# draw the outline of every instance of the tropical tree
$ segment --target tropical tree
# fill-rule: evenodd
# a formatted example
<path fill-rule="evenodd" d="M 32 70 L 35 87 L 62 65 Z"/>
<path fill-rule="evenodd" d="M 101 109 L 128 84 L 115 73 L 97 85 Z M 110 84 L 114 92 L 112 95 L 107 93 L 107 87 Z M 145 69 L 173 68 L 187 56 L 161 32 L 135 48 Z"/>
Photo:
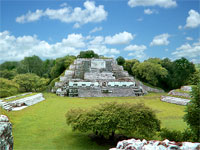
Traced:
<path fill-rule="evenodd" d="M 97 54 L 92 50 L 87 50 L 89 51 L 81 51 L 79 55 L 78 54 L 77 58 L 99 58 L 99 55 Z"/>
<path fill-rule="evenodd" d="M 26 74 L 19 74 L 12 80 L 15 82 L 18 84 L 19 84 L 20 90 L 22 92 L 34 92 L 32 91 L 36 92 L 44 90 L 49 81 L 48 79 L 42 78 L 38 76 L 35 74 L 28 73 Z"/>
<path fill-rule="evenodd" d="M 43 62 L 39 57 L 34 55 L 34 56 L 29 57 L 25 57 L 24 60 L 21 61 L 17 69 L 18 73 L 24 74 L 27 73 L 34 73 L 38 75 L 38 76 L 42 76 L 44 72 L 44 69 Z"/>
<path fill-rule="evenodd" d="M 187 106 L 186 109 L 186 113 L 184 117 L 184 119 L 188 125 L 189 125 L 192 130 L 192 131 L 195 135 L 194 140 L 200 142 L 200 83 L 198 83 L 197 86 L 193 86 L 192 89 L 192 90 L 191 94 L 192 98 L 190 102 Z"/>
<path fill-rule="evenodd" d="M 132 59 L 130 60 L 125 60 L 125 63 L 123 64 L 124 70 L 128 71 L 129 74 L 134 76 L 133 71 L 132 73 L 132 68 L 134 65 L 135 64 L 140 62 L 136 59 Z"/>
<path fill-rule="evenodd" d="M 139 63 L 140 64 L 136 63 L 132 68 L 133 75 L 134 74 L 135 74 L 137 78 L 142 80 L 143 81 L 155 86 L 157 86 L 159 84 L 159 80 L 165 78 L 166 78 L 166 77 L 168 73 L 168 71 L 159 64 L 153 63 L 146 61 L 147 62 Z"/>
<path fill-rule="evenodd" d="M 116 60 L 118 65 L 122 65 L 123 66 L 125 62 L 125 59 L 121 56 L 119 56 Z"/>

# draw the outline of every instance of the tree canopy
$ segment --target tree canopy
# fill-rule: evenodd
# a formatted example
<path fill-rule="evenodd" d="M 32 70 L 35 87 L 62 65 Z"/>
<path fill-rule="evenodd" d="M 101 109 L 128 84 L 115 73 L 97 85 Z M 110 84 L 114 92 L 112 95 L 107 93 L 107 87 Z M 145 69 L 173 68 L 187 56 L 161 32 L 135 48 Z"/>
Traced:
<path fill-rule="evenodd" d="M 119 56 L 116 60 L 118 65 L 124 65 L 125 61 L 125 59 L 121 56 Z"/>
<path fill-rule="evenodd" d="M 81 51 L 79 55 L 78 54 L 77 58 L 99 58 L 99 55 L 97 54 L 92 50 L 88 50 L 86 51 Z"/>
<path fill-rule="evenodd" d="M 48 84 L 48 79 L 42 78 L 38 76 L 35 74 L 28 73 L 26 74 L 19 74 L 12 80 L 15 82 L 18 84 L 19 84 L 20 90 L 22 92 L 37 92 L 41 91 L 45 89 L 47 84 Z"/>

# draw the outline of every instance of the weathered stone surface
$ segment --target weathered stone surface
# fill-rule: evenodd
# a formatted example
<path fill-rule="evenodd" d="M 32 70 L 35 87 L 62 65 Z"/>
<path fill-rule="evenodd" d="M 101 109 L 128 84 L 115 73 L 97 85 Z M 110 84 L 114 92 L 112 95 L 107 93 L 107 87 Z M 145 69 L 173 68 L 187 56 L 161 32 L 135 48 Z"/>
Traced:
<path fill-rule="evenodd" d="M 175 90 L 171 90 L 168 94 L 169 95 L 179 96 L 187 98 L 191 98 L 190 94 L 188 93 L 176 92 Z"/>
<path fill-rule="evenodd" d="M 190 86 L 183 86 L 182 85 L 181 90 L 186 91 L 190 91 L 188 92 L 192 91 L 192 87 Z"/>
<path fill-rule="evenodd" d="M 13 110 L 15 111 L 20 110 L 25 108 L 27 108 L 23 106 L 30 106 L 40 102 L 44 100 L 45 100 L 42 93 L 38 93 L 38 94 L 27 97 L 13 101 L 7 102 L 3 102 L 5 101 L 0 102 L 0 106 L 4 109 L 8 111 L 12 111 Z"/>
<path fill-rule="evenodd" d="M 161 101 L 162 101 L 175 104 L 180 105 L 187 105 L 190 101 L 191 100 L 180 98 L 168 96 L 161 96 Z"/>
<path fill-rule="evenodd" d="M 0 115 L 0 150 L 13 150 L 13 141 L 12 130 L 12 126 L 7 117 L 7 116 L 4 115 Z"/>
<path fill-rule="evenodd" d="M 146 141 L 145 139 L 141 140 L 131 139 L 130 140 L 126 140 L 118 142 L 116 148 L 112 148 L 108 150 L 199 150 L 200 148 L 200 143 L 182 142 L 175 142 L 167 140 L 167 139 L 163 141 L 154 141 L 156 140 Z"/>

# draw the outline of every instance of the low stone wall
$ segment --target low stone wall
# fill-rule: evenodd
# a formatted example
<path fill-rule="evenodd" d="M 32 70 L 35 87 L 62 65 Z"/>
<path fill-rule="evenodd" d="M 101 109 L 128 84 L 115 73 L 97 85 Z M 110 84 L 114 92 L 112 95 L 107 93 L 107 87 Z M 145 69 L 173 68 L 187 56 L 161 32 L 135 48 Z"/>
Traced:
<path fill-rule="evenodd" d="M 108 150 L 199 150 L 200 148 L 200 143 L 182 142 L 175 142 L 167 140 L 167 139 L 163 141 L 154 141 L 156 140 L 146 141 L 145 139 L 141 140 L 131 139 L 130 140 L 126 140 L 118 142 L 116 148 L 112 148 Z"/>
<path fill-rule="evenodd" d="M 188 93 L 176 92 L 175 90 L 171 90 L 168 94 L 169 95 L 179 96 L 189 98 L 191 98 L 190 94 Z"/>
<path fill-rule="evenodd" d="M 4 115 L 0 115 L 0 150 L 13 150 L 13 142 L 12 129 L 12 125 L 9 121 L 8 117 Z"/>
<path fill-rule="evenodd" d="M 175 104 L 180 105 L 187 105 L 190 101 L 191 100 L 180 98 L 168 96 L 161 96 L 161 99 L 159 100 L 166 102 Z"/>

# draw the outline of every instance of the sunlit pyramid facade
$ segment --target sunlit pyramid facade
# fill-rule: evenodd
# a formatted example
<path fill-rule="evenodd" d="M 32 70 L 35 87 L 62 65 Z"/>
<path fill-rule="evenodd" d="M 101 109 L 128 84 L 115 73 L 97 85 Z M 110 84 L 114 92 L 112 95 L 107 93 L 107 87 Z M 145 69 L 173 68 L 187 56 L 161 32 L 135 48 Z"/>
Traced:
<path fill-rule="evenodd" d="M 142 87 L 142 86 L 137 85 L 133 77 L 129 75 L 127 71 L 124 71 L 122 66 L 117 65 L 116 61 L 113 59 L 95 59 L 93 58 L 89 59 L 81 58 L 77 58 L 71 66 L 70 64 L 69 70 L 66 70 L 64 76 L 60 76 L 60 81 L 55 83 L 55 87 L 52 91 L 56 92 L 56 94 L 61 96 L 80 97 L 119 97 L 138 96 L 143 95 L 145 92 Z"/>

